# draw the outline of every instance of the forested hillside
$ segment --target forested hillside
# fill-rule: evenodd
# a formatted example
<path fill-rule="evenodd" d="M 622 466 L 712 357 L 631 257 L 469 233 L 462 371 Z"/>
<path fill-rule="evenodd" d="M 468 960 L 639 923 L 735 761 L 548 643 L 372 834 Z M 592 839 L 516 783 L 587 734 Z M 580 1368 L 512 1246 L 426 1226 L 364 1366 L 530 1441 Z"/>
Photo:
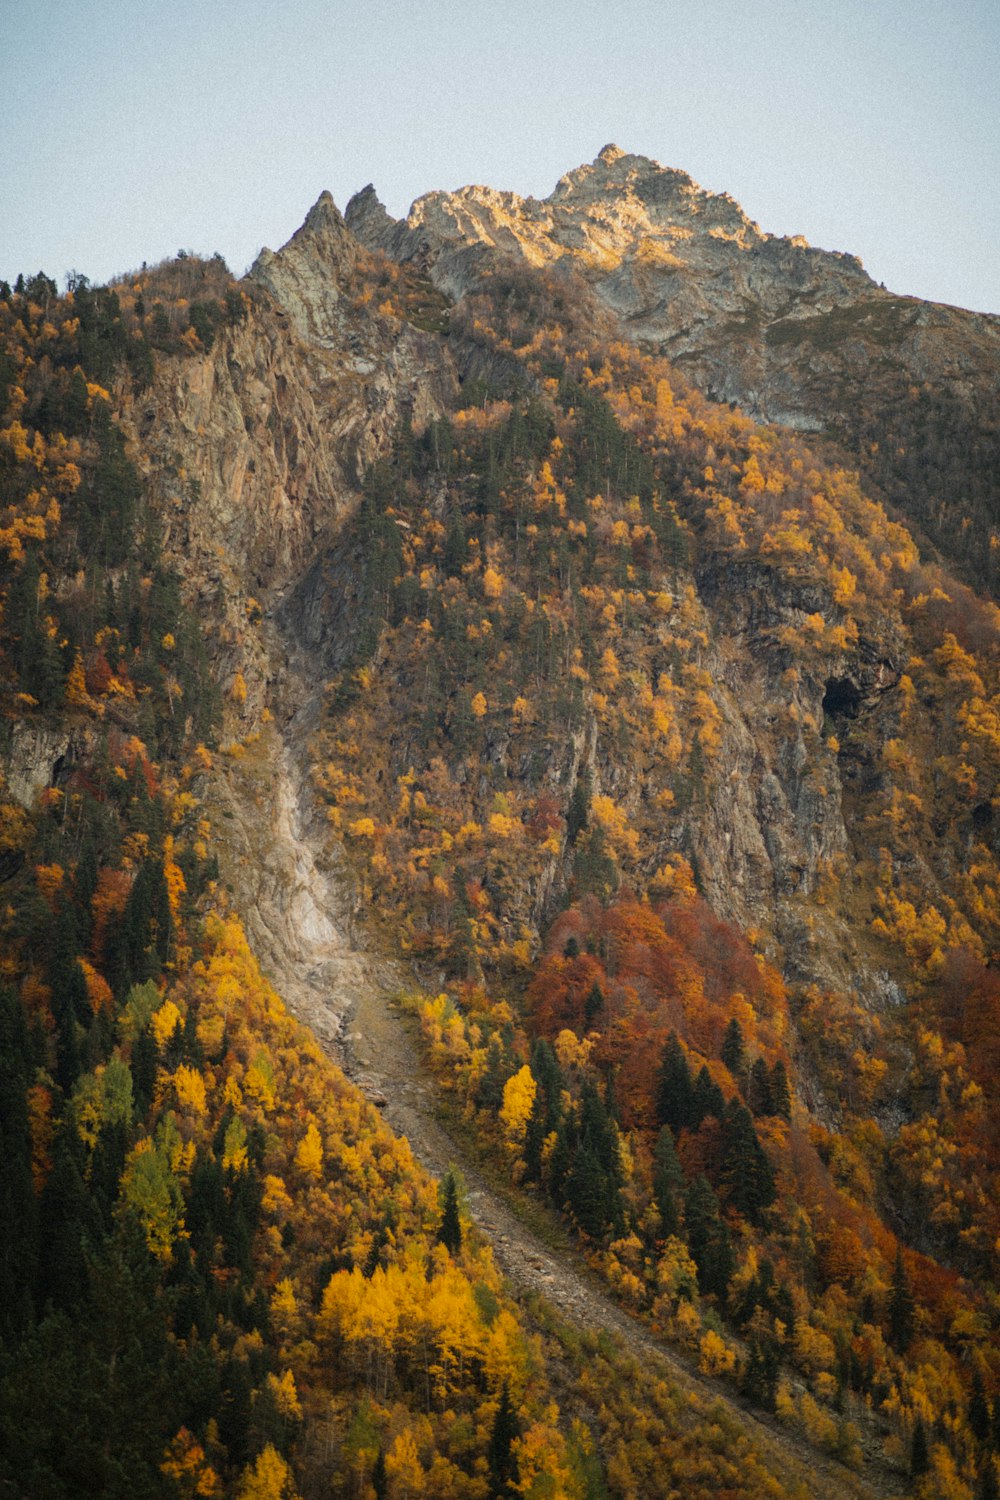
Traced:
<path fill-rule="evenodd" d="M 982 1416 L 996 1351 L 987 1289 L 997 1272 L 995 1103 L 997 872 L 993 842 L 998 611 L 920 559 L 911 538 L 842 470 L 829 468 L 800 441 L 704 403 L 659 364 L 574 326 L 557 286 L 519 277 L 468 308 L 471 337 L 517 357 L 524 377 L 397 444 L 392 463 L 371 472 L 354 532 L 368 615 L 353 659 L 331 681 L 315 776 L 372 904 L 410 952 L 451 976 L 449 991 L 416 1003 L 442 1075 L 521 1179 L 570 1216 L 620 1295 L 813 1438 L 851 1455 L 841 1412 L 881 1413 L 887 1452 L 901 1458 L 948 1427 L 936 1461 L 977 1471 L 992 1440 Z M 784 1370 L 807 1377 L 810 1390 L 793 1399 Z"/>
<path fill-rule="evenodd" d="M 488 1494 L 516 1471 L 529 1486 L 543 1475 L 582 1495 L 590 1438 L 560 1428 L 539 1347 L 507 1302 L 487 1249 L 466 1234 L 453 1180 L 440 1197 L 399 1142 L 294 1021 L 261 975 L 215 877 L 214 834 L 199 806 L 221 715 L 194 615 L 184 609 L 105 388 L 85 374 L 84 359 L 110 381 L 123 359 L 145 376 L 150 342 L 123 317 L 117 293 L 78 288 L 63 300 L 40 278 L 3 304 L 5 419 L 0 435 L 6 564 L 3 644 L 8 746 L 3 806 L 3 938 L 0 1239 L 0 1491 L 14 1496 L 215 1495 L 367 1494 Z"/>
<path fill-rule="evenodd" d="M 586 266 L 539 264 L 371 230 L 356 239 L 325 196 L 290 244 L 237 283 L 221 261 L 187 255 L 104 288 L 23 279 L 0 299 L 0 684 L 3 688 L 0 985 L 0 1492 L 13 1495 L 470 1496 L 792 1495 L 805 1491 L 736 1413 L 743 1405 L 800 1454 L 816 1495 L 851 1484 L 945 1500 L 995 1495 L 999 1474 L 998 1213 L 1000 611 L 927 548 L 942 478 L 970 463 L 969 534 L 991 510 L 989 423 L 971 457 L 947 424 L 870 408 L 861 470 L 820 435 L 763 425 L 699 392 L 621 318 Z M 456 1173 L 437 1185 L 284 1006 L 244 935 L 262 924 L 254 886 L 231 869 L 236 824 L 274 811 L 233 808 L 244 764 L 276 776 L 280 754 L 361 964 L 393 960 L 421 1038 L 447 1123 L 557 1241 L 561 1224 L 605 1291 L 711 1386 L 637 1370 L 595 1334 L 589 1346 L 503 1284 Z M 878 444 L 921 451 L 935 448 L 912 481 Z M 968 537 L 951 555 L 981 585 L 993 579 Z M 329 1044 L 351 1059 L 350 994 Z"/>

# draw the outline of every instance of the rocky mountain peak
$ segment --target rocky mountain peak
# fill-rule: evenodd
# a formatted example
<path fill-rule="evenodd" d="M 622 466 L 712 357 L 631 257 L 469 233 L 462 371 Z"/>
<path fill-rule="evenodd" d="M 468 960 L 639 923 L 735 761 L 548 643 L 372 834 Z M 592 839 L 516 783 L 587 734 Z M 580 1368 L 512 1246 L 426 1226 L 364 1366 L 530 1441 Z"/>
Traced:
<path fill-rule="evenodd" d="M 300 228 L 278 252 L 263 248 L 249 272 L 249 277 L 267 288 L 291 317 L 293 323 L 304 336 L 320 343 L 327 342 L 331 328 L 336 322 L 342 287 L 356 269 L 359 246 L 329 192 L 324 191 L 310 210 Z"/>
<path fill-rule="evenodd" d="M 404 219 L 392 219 L 370 184 L 352 198 L 343 219 L 329 195 L 323 195 L 282 255 L 323 271 L 326 303 L 336 302 L 336 285 L 361 244 L 427 271 L 440 290 L 459 299 L 497 259 L 512 259 L 582 277 L 629 337 L 666 355 L 715 398 L 740 403 L 753 417 L 813 430 L 828 425 L 827 395 L 835 386 L 834 368 L 859 379 L 886 342 L 897 348 L 904 363 L 926 378 L 931 338 L 925 326 L 929 317 L 946 342 L 956 314 L 924 308 L 879 289 L 854 255 L 812 247 L 803 236 L 783 237 L 764 233 L 731 195 L 704 190 L 687 172 L 608 142 L 594 158 L 563 175 L 547 198 L 537 198 L 481 185 L 428 193 L 415 201 Z M 278 276 L 268 252 L 252 273 L 270 283 Z M 992 346 L 995 338 L 980 320 L 976 327 Z"/>
<path fill-rule="evenodd" d="M 562 176 L 546 203 L 557 203 L 575 199 L 583 201 L 599 196 L 605 198 L 612 196 L 636 197 L 643 201 L 663 201 L 666 197 L 692 191 L 697 194 L 702 192 L 686 172 L 665 167 L 657 161 L 643 155 L 626 152 L 616 145 L 611 144 L 604 147 L 592 163 L 585 163 Z"/>
<path fill-rule="evenodd" d="M 369 183 L 349 200 L 345 213 L 345 222 L 350 231 L 369 248 L 385 248 L 399 223 L 390 216 L 378 196 L 373 184 Z"/>
<path fill-rule="evenodd" d="M 324 230 L 332 230 L 336 233 L 343 225 L 344 221 L 329 190 L 324 190 L 308 213 L 301 230 L 316 232 Z"/>

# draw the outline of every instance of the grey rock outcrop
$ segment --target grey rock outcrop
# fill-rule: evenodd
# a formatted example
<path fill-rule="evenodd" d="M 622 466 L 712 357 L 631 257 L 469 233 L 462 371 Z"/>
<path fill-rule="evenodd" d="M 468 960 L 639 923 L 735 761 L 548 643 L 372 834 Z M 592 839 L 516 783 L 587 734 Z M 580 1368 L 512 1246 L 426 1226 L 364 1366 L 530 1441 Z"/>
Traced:
<path fill-rule="evenodd" d="M 162 359 L 153 386 L 138 395 L 124 388 L 119 395 L 125 427 L 135 431 L 154 502 L 164 521 L 166 548 L 180 563 L 196 606 L 215 632 L 216 668 L 224 688 L 242 670 L 250 691 L 245 714 L 252 719 L 264 704 L 267 679 L 277 670 L 248 621 L 272 609 L 341 527 L 357 503 L 363 474 L 385 448 L 405 409 L 418 428 L 439 411 L 456 380 L 448 350 L 437 340 L 406 323 L 382 317 L 359 296 L 353 274 L 363 250 L 328 193 L 323 193 L 291 240 L 277 252 L 263 249 L 245 282 L 249 307 L 243 321 L 224 330 L 204 357 Z"/>
<path fill-rule="evenodd" d="M 728 194 L 709 194 L 683 172 L 608 144 L 593 161 L 564 175 L 548 198 L 538 199 L 479 186 L 426 194 L 415 202 L 404 220 L 393 222 L 368 187 L 348 207 L 348 223 L 362 242 L 404 261 L 421 258 L 440 287 L 458 298 L 499 258 L 510 257 L 584 276 L 598 299 L 619 320 L 622 335 L 666 356 L 714 399 L 737 402 L 754 418 L 814 431 L 826 427 L 845 390 L 888 379 L 938 382 L 963 401 L 975 390 L 1000 391 L 1000 319 L 893 295 L 872 281 L 855 255 L 814 248 L 802 238 L 766 235 Z"/>

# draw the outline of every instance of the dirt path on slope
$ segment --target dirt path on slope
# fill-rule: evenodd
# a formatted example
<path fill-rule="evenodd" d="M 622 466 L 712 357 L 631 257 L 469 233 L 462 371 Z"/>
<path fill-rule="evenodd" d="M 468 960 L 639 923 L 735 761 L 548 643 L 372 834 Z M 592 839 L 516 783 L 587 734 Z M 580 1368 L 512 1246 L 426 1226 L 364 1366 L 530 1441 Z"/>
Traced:
<path fill-rule="evenodd" d="M 289 749 L 271 728 L 243 756 L 228 763 L 205 806 L 223 837 L 219 863 L 263 969 L 295 1015 L 310 1027 L 330 1056 L 377 1106 L 396 1133 L 406 1136 L 417 1161 L 436 1177 L 454 1162 L 466 1178 L 469 1214 L 488 1241 L 515 1294 L 537 1293 L 549 1301 L 565 1321 L 582 1330 L 607 1331 L 640 1366 L 655 1360 L 671 1383 L 707 1402 L 721 1401 L 747 1431 L 770 1470 L 792 1489 L 826 1500 L 873 1500 L 891 1490 L 800 1444 L 773 1420 L 744 1404 L 728 1385 L 708 1379 L 602 1291 L 580 1257 L 570 1249 L 556 1253 L 544 1245 L 486 1180 L 468 1147 L 436 1117 L 438 1087 L 424 1060 L 414 1021 L 400 1011 L 396 997 L 414 982 L 402 965 L 364 953 L 356 936 L 350 887 Z"/>

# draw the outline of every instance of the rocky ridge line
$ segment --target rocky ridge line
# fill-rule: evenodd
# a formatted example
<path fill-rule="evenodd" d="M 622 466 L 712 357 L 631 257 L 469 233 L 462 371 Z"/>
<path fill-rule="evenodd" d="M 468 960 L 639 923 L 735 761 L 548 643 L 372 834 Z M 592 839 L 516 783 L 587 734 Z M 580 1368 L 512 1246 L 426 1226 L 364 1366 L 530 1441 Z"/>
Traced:
<path fill-rule="evenodd" d="M 985 393 L 994 401 L 1000 389 L 1000 318 L 894 295 L 872 281 L 855 255 L 812 247 L 804 238 L 766 235 L 730 195 L 706 192 L 685 173 L 609 144 L 594 161 L 564 175 L 547 199 L 535 199 L 476 185 L 417 198 L 404 220 L 392 221 L 370 185 L 348 203 L 344 221 L 361 242 L 402 262 L 423 263 L 437 284 L 457 298 L 491 268 L 509 259 L 583 277 L 604 306 L 619 319 L 621 334 L 670 358 L 693 382 L 715 399 L 738 402 L 753 418 L 818 432 L 829 425 L 846 390 L 885 382 L 887 400 L 912 381 L 938 383 L 961 404 L 977 407 Z"/>

